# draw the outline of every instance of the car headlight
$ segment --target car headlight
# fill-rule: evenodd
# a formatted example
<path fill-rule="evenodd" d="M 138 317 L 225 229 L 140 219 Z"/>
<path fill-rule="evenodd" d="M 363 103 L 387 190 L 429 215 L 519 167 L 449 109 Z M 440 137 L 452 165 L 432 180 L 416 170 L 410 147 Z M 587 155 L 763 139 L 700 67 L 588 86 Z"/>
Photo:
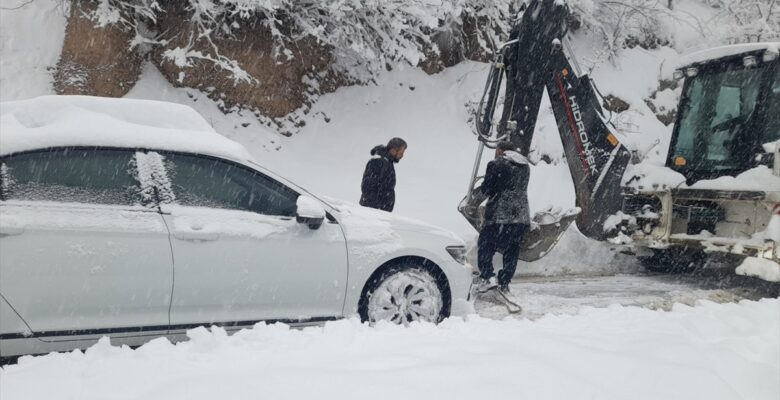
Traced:
<path fill-rule="evenodd" d="M 461 264 L 466 264 L 466 246 L 447 246 L 446 249 L 448 253 L 452 256 L 454 260 Z"/>

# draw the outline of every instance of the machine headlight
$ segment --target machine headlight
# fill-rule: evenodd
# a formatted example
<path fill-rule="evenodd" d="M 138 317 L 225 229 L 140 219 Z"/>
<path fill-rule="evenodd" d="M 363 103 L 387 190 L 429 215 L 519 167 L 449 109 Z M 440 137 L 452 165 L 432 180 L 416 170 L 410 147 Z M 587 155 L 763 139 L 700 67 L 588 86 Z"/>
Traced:
<path fill-rule="evenodd" d="M 465 246 L 446 246 L 446 251 L 452 256 L 454 260 L 461 264 L 466 264 L 466 250 Z"/>

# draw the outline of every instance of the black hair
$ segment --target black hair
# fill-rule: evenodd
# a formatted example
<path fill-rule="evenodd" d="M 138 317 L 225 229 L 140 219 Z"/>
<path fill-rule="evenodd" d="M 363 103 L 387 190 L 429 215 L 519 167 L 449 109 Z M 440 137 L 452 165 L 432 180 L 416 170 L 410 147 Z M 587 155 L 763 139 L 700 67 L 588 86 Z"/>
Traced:
<path fill-rule="evenodd" d="M 394 137 L 385 145 L 378 145 L 372 148 L 370 152 L 371 156 L 375 155 L 386 156 L 391 149 L 406 148 L 407 146 L 406 141 L 398 137 Z"/>
<path fill-rule="evenodd" d="M 386 146 L 385 146 L 388 150 L 400 148 L 406 148 L 407 146 L 407 142 L 401 138 L 397 137 L 393 137 L 395 138 L 390 139 Z"/>
<path fill-rule="evenodd" d="M 499 150 L 506 151 L 510 150 L 513 151 L 517 151 L 517 147 L 511 142 L 507 141 L 499 141 L 495 147 Z"/>

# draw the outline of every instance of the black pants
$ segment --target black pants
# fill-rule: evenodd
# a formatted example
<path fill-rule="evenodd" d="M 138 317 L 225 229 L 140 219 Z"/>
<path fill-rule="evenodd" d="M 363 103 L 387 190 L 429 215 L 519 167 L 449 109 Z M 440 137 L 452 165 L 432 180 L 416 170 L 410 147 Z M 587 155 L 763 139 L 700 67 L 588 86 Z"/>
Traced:
<path fill-rule="evenodd" d="M 478 267 L 480 271 L 480 276 L 484 279 L 490 279 L 494 274 L 492 259 L 497 251 L 501 251 L 503 255 L 503 268 L 498 275 L 498 281 L 499 285 L 508 285 L 512 278 L 515 272 L 519 255 L 521 241 L 523 236 L 527 229 L 527 225 L 523 224 L 491 224 L 483 227 L 480 233 L 478 241 Z"/>

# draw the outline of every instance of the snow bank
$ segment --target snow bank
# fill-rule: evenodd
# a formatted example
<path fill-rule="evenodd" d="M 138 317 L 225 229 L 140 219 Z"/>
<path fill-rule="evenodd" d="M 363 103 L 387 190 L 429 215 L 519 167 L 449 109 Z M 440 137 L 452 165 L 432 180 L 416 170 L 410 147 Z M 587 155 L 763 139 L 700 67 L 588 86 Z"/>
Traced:
<path fill-rule="evenodd" d="M 691 188 L 698 189 L 729 190 L 744 190 L 748 191 L 752 190 L 759 191 L 780 191 L 780 177 L 773 174 L 771 169 L 763 165 L 748 170 L 734 177 L 730 176 L 725 176 L 710 180 L 699 181 L 690 186 Z"/>
<path fill-rule="evenodd" d="M 762 145 L 764 149 L 767 153 L 770 153 L 775 151 L 780 148 L 780 140 L 777 140 L 777 141 L 765 143 Z"/>
<path fill-rule="evenodd" d="M 747 257 L 736 269 L 736 274 L 755 277 L 772 282 L 780 282 L 780 264 L 772 260 L 754 257 Z"/>
<path fill-rule="evenodd" d="M 736 176 L 724 176 L 709 180 L 700 180 L 691 185 L 687 185 L 683 175 L 667 167 L 647 162 L 628 166 L 623 178 L 623 185 L 641 190 L 659 189 L 664 187 L 676 189 L 683 188 L 732 191 L 780 191 L 780 177 L 774 175 L 771 169 L 762 165 L 748 170 Z"/>
<path fill-rule="evenodd" d="M 56 67 L 64 40 L 68 2 L 55 0 L 3 0 L 0 12 L 0 101 L 17 100 L 53 93 L 50 68 Z"/>
<path fill-rule="evenodd" d="M 666 187 L 677 188 L 685 185 L 685 177 L 681 174 L 665 166 L 647 162 L 636 164 L 629 164 L 624 175 L 622 185 L 640 190 L 649 190 Z"/>
<path fill-rule="evenodd" d="M 585 309 L 575 316 L 548 316 L 536 321 L 510 319 L 498 321 L 474 317 L 448 320 L 438 326 L 418 323 L 408 328 L 386 325 L 370 328 L 353 320 L 338 321 L 319 327 L 290 331 L 285 325 L 258 325 L 229 337 L 221 328 L 190 330 L 190 341 L 173 345 L 159 338 L 136 350 L 113 347 L 105 339 L 86 351 L 25 358 L 0 370 L 0 398 L 5 400 L 68 399 L 212 399 L 216 398 L 367 399 L 401 399 L 430 398 L 453 399 L 670 399 L 727 399 L 776 400 L 780 395 L 780 341 L 780 299 L 719 305 L 705 300 L 692 307 L 676 304 L 669 313 L 619 305 L 603 309 Z"/>

